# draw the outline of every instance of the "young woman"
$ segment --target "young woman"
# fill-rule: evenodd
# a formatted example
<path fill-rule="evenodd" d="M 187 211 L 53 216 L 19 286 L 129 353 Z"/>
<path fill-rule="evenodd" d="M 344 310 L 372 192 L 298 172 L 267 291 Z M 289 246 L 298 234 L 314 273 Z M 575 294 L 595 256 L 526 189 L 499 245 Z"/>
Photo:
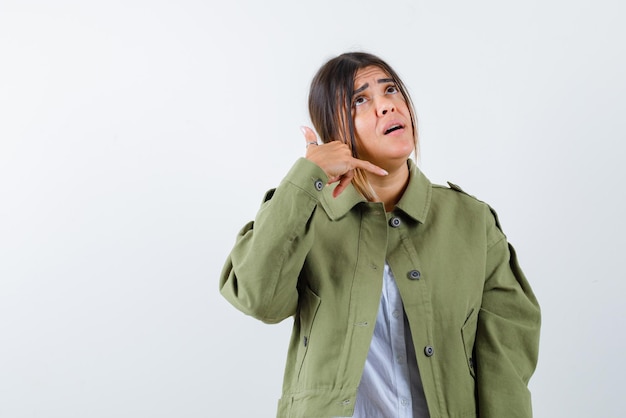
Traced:
<path fill-rule="evenodd" d="M 431 184 L 410 157 L 417 145 L 415 114 L 407 90 L 393 69 L 376 56 L 364 53 L 345 53 L 325 63 L 312 81 L 309 98 L 310 117 L 323 143 L 319 144 L 313 130 L 303 127 L 307 156 L 298 160 L 277 188 L 268 192 L 254 222 L 248 223 L 241 231 L 222 273 L 219 290 L 240 311 L 271 324 L 295 316 L 278 413 L 278 417 L 472 417 L 493 418 L 532 417 L 531 400 L 527 385 L 537 362 L 540 321 L 539 305 L 499 225 L 495 212 L 486 204 L 463 192 L 458 186 L 445 187 Z"/>

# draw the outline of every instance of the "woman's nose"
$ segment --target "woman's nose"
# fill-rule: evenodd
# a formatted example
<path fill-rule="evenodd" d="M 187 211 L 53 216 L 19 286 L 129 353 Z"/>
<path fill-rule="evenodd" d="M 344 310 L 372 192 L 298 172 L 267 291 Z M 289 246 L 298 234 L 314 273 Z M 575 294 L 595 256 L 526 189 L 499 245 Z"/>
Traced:
<path fill-rule="evenodd" d="M 377 109 L 378 113 L 379 116 L 383 116 L 387 114 L 388 112 L 392 112 L 396 111 L 392 103 L 387 99 L 380 99 L 378 105 Z"/>

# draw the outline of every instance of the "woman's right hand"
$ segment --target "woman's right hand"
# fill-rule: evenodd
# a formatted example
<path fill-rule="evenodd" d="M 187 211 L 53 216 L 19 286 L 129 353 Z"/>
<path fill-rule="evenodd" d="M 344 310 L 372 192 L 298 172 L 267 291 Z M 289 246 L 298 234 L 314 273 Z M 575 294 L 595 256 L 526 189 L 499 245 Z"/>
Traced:
<path fill-rule="evenodd" d="M 352 180 L 355 168 L 363 169 L 373 174 L 380 176 L 385 176 L 389 173 L 383 169 L 367 161 L 354 158 L 348 145 L 338 141 L 334 141 L 324 144 L 318 144 L 316 135 L 311 128 L 302 126 L 301 129 L 305 137 L 307 145 L 305 158 L 315 163 L 325 172 L 329 179 L 328 184 L 339 182 L 332 195 L 336 197 L 345 190 Z"/>

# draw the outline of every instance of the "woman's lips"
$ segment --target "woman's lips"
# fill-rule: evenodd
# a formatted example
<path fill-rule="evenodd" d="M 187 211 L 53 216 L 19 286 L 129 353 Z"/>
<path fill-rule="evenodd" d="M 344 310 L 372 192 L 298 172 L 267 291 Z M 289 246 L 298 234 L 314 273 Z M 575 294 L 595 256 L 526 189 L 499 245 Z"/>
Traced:
<path fill-rule="evenodd" d="M 393 123 L 386 127 L 384 131 L 384 135 L 387 135 L 398 130 L 400 130 L 404 129 L 404 126 L 401 124 L 397 123 Z"/>

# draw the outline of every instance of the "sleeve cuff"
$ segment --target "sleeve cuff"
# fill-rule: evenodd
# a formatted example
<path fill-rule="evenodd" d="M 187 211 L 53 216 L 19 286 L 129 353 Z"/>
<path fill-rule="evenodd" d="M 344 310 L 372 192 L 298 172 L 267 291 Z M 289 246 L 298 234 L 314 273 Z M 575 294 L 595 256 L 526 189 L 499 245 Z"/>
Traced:
<path fill-rule="evenodd" d="M 289 183 L 315 197 L 320 198 L 316 197 L 321 193 L 328 181 L 328 177 L 322 169 L 316 164 L 305 158 L 301 157 L 294 164 L 283 180 L 283 182 Z"/>

